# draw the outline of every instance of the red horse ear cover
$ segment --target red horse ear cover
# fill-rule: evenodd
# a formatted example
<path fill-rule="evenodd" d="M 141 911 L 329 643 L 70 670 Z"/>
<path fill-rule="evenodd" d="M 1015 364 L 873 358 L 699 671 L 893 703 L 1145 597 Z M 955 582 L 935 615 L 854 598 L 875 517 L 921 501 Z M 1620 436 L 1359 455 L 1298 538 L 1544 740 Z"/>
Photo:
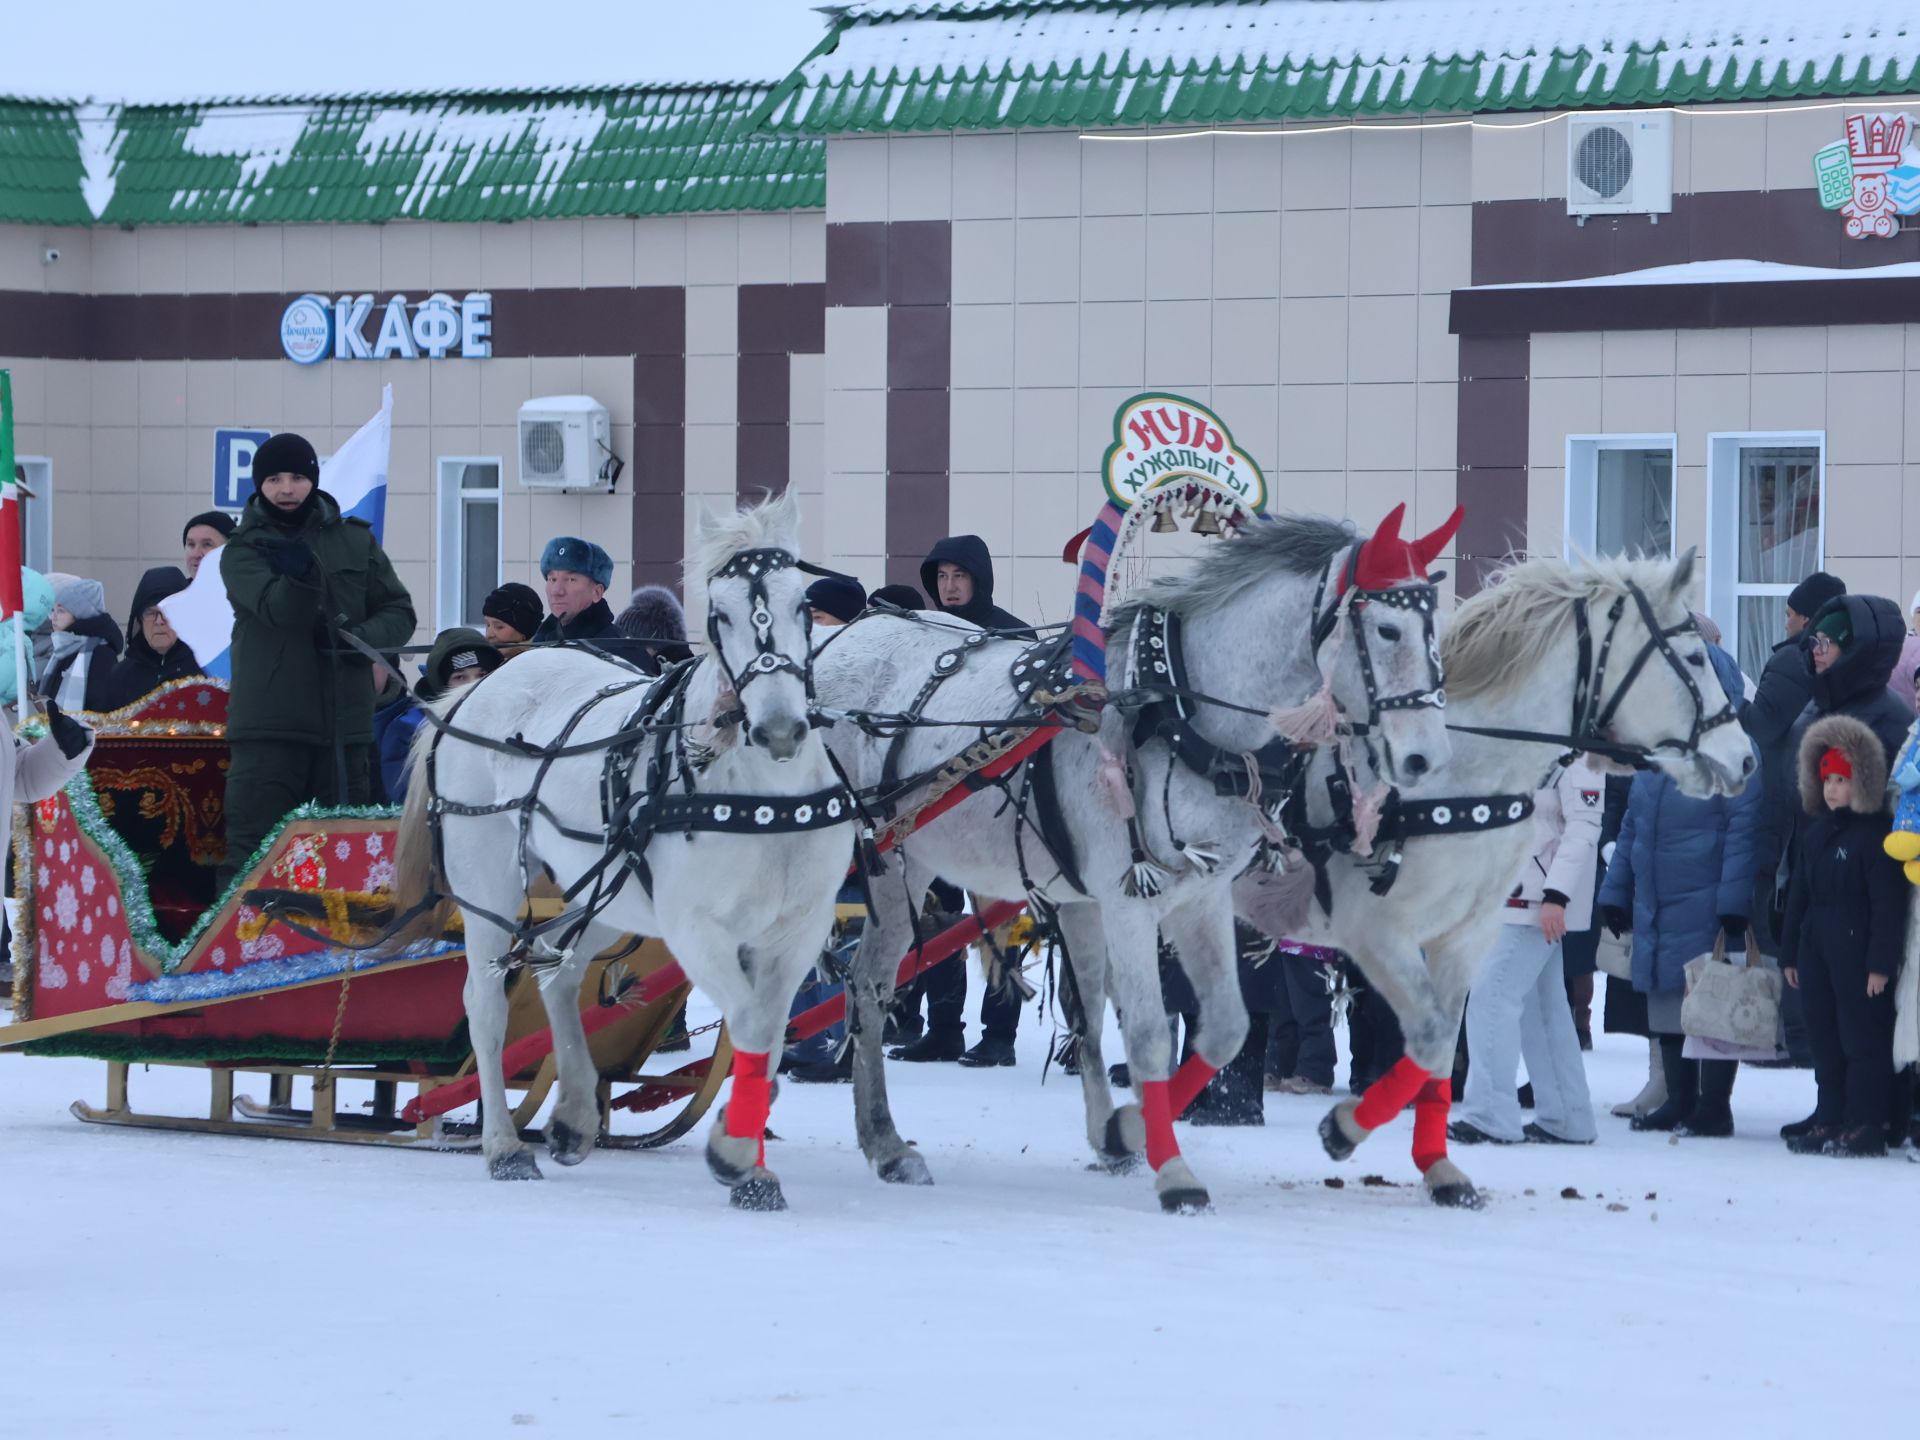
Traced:
<path fill-rule="evenodd" d="M 1362 589 L 1384 589 L 1407 581 L 1424 579 L 1431 564 L 1458 530 L 1464 516 L 1464 507 L 1457 506 L 1445 522 L 1427 535 L 1409 542 L 1400 539 L 1400 528 L 1405 516 L 1406 506 L 1403 502 L 1390 511 L 1373 534 L 1360 548 L 1353 568 L 1352 583 Z"/>

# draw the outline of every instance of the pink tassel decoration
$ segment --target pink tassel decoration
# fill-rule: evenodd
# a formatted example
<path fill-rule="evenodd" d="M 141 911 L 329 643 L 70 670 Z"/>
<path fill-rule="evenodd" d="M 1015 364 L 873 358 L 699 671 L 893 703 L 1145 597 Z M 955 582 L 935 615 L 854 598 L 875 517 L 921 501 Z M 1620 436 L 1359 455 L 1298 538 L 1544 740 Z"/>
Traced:
<path fill-rule="evenodd" d="M 1136 814 L 1131 789 L 1124 765 L 1119 756 L 1101 745 L 1095 775 L 1095 784 L 1104 804 L 1117 817 L 1124 820 L 1132 820 Z"/>
<path fill-rule="evenodd" d="M 1317 692 L 1301 705 L 1270 711 L 1269 720 L 1275 732 L 1296 746 L 1316 746 L 1334 739 L 1339 721 L 1339 711 L 1328 684 L 1323 683 Z"/>

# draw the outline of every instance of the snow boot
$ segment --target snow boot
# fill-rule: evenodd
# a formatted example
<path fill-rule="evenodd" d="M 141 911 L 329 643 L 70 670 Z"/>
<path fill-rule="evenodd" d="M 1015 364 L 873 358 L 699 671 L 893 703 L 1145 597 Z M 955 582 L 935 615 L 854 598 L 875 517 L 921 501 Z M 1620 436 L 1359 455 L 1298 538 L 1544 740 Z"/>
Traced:
<path fill-rule="evenodd" d="M 888 1052 L 888 1058 L 911 1062 L 937 1062 L 958 1060 L 965 1051 L 964 1032 L 959 1029 L 935 1028 L 926 1031 L 918 1040 Z"/>
<path fill-rule="evenodd" d="M 1661 1035 L 1658 1040 L 1668 1095 L 1667 1101 L 1656 1110 L 1631 1120 L 1630 1128 L 1636 1131 L 1669 1132 L 1691 1115 L 1698 1098 L 1699 1062 L 1685 1060 L 1683 1056 L 1684 1037 L 1677 1035 Z"/>
<path fill-rule="evenodd" d="M 1662 1067 L 1658 1041 L 1652 1039 L 1648 1040 L 1649 1074 L 1647 1082 L 1635 1097 L 1612 1107 L 1611 1113 L 1616 1116 L 1629 1119 L 1647 1114 L 1664 1104 L 1667 1097 L 1665 1075 Z"/>
<path fill-rule="evenodd" d="M 1013 1040 L 984 1036 L 973 1047 L 956 1057 L 961 1065 L 970 1068 L 1010 1067 L 1017 1064 Z"/>
<path fill-rule="evenodd" d="M 1838 1127 L 1816 1123 L 1786 1140 L 1786 1148 L 1793 1154 L 1823 1154 L 1830 1143 L 1837 1139 L 1840 1133 Z"/>
<path fill-rule="evenodd" d="M 1784 1140 L 1790 1141 L 1808 1134 L 1820 1124 L 1817 1111 L 1802 1120 L 1788 1123 L 1780 1128 L 1780 1137 Z"/>
<path fill-rule="evenodd" d="M 1733 1136 L 1734 1128 L 1730 1105 L 1730 1098 L 1738 1070 L 1738 1062 L 1722 1060 L 1712 1061 L 1698 1061 L 1699 1081 L 1697 1098 L 1692 1113 L 1673 1130 L 1676 1135 L 1697 1138 L 1727 1138 Z"/>
<path fill-rule="evenodd" d="M 1264 1126 L 1264 1066 L 1267 1043 L 1268 1015 L 1257 1012 L 1250 1014 L 1246 1041 L 1240 1052 L 1211 1078 L 1186 1114 L 1188 1123 L 1204 1126 Z"/>
<path fill-rule="evenodd" d="M 1881 1158 L 1887 1155 L 1884 1126 L 1868 1125 L 1845 1129 L 1827 1142 L 1821 1153 L 1838 1158 Z"/>

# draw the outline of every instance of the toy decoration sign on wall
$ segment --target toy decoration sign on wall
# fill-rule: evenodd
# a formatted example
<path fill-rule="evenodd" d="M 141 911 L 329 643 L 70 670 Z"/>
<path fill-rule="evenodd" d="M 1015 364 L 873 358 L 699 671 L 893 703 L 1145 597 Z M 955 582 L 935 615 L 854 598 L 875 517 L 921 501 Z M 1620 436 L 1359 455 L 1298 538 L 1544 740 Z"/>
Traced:
<path fill-rule="evenodd" d="M 1814 153 L 1814 167 L 1821 206 L 1843 213 L 1849 238 L 1892 238 L 1899 230 L 1898 216 L 1920 213 L 1920 147 L 1916 147 L 1914 129 L 1906 117 L 1890 113 L 1859 114 L 1847 118 L 1845 139 L 1833 142 Z"/>
<path fill-rule="evenodd" d="M 1224 422 L 1207 408 L 1187 398 L 1165 393 L 1147 393 L 1130 398 L 1116 413 L 1113 442 L 1104 456 L 1102 472 L 1108 494 L 1122 507 L 1131 506 L 1141 495 L 1180 482 L 1194 482 L 1220 493 L 1253 510 L 1263 510 L 1267 499 L 1264 477 L 1257 464 L 1235 444 Z"/>

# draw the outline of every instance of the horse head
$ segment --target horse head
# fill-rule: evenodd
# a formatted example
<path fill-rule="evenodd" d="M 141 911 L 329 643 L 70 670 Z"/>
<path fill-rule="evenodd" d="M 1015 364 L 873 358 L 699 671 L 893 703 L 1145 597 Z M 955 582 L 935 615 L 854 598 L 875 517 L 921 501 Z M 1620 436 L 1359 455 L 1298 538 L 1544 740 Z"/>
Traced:
<path fill-rule="evenodd" d="M 747 745 L 760 747 L 776 762 L 786 762 L 798 754 L 810 735 L 811 646 L 806 574 L 798 568 L 799 512 L 796 498 L 791 493 L 723 517 L 702 512 L 687 570 L 704 584 L 708 639 Z"/>
<path fill-rule="evenodd" d="M 1339 603 L 1315 619 L 1315 643 L 1336 700 L 1352 722 L 1365 721 L 1368 735 L 1379 737 L 1378 752 L 1388 778 L 1407 784 L 1443 768 L 1451 757 L 1439 640 L 1442 624 L 1437 584 L 1428 578 L 1429 567 L 1458 528 L 1464 513 L 1460 508 L 1431 533 L 1407 541 L 1399 535 L 1406 507 L 1401 503 L 1384 518 L 1372 536 L 1351 551 L 1339 571 L 1334 590 Z M 1345 606 L 1347 626 L 1339 626 L 1340 604 Z"/>

